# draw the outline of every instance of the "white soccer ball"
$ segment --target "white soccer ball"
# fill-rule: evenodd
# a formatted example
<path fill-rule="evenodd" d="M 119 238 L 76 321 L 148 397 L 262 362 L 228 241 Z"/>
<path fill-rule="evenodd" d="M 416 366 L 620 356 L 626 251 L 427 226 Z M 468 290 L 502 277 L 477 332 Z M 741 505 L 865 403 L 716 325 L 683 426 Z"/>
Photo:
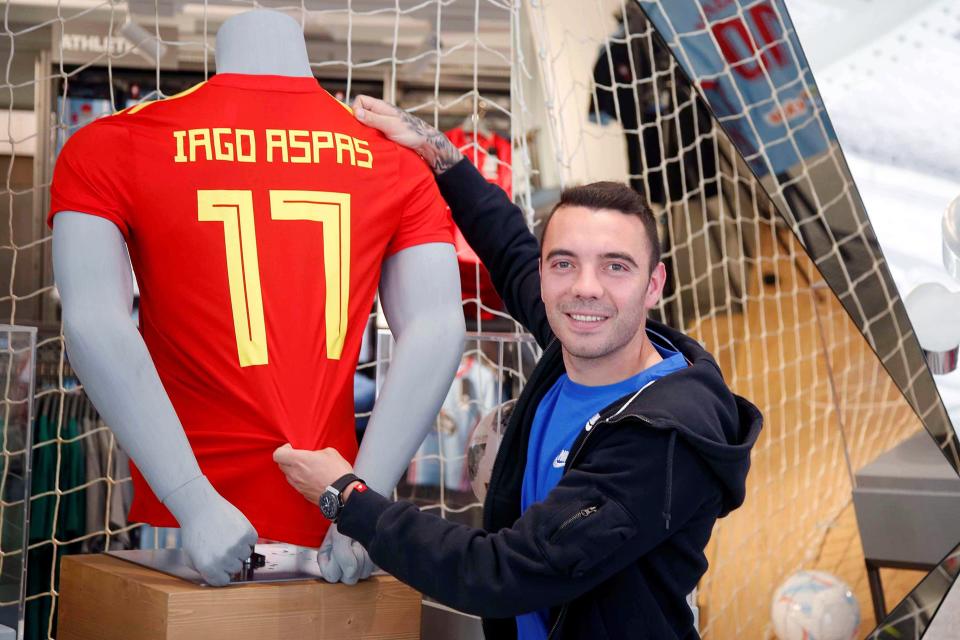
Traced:
<path fill-rule="evenodd" d="M 494 408 L 480 419 L 470 435 L 467 453 L 467 468 L 472 487 L 477 498 L 482 502 L 485 498 L 493 466 L 499 447 L 500 443 L 516 401 L 510 400 Z"/>
<path fill-rule="evenodd" d="M 800 571 L 789 577 L 776 591 L 773 597 L 771 614 L 775 632 L 779 640 L 851 640 L 856 637 L 861 618 L 859 605 L 848 585 L 835 576 L 821 571 Z"/>

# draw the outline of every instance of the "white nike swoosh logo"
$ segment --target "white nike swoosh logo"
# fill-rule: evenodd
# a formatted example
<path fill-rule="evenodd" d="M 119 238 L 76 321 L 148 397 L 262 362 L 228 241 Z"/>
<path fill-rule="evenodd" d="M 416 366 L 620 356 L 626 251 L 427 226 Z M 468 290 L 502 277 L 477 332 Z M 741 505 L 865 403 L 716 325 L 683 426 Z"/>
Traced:
<path fill-rule="evenodd" d="M 555 459 L 552 466 L 555 468 L 564 468 L 567 458 L 569 452 L 566 450 L 562 450 Z"/>

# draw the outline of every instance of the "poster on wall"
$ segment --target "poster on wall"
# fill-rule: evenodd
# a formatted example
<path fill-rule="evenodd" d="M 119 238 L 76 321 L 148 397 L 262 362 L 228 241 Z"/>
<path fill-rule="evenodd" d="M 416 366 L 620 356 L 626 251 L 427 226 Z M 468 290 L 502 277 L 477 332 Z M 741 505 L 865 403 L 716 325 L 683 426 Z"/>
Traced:
<path fill-rule="evenodd" d="M 826 152 L 837 138 L 828 118 L 819 117 L 825 110 L 795 31 L 780 19 L 786 10 L 781 0 L 767 0 L 746 6 L 734 0 L 670 0 L 668 16 L 663 9 L 663 2 L 640 0 L 641 5 L 684 69 L 704 95 L 719 120 L 758 177 L 785 175 L 804 160 L 809 160 Z"/>
<path fill-rule="evenodd" d="M 74 97 L 59 97 L 57 101 L 57 121 L 55 155 L 59 156 L 60 151 L 66 143 L 70 136 L 83 126 L 105 115 L 114 113 L 111 101 L 107 99 Z"/>

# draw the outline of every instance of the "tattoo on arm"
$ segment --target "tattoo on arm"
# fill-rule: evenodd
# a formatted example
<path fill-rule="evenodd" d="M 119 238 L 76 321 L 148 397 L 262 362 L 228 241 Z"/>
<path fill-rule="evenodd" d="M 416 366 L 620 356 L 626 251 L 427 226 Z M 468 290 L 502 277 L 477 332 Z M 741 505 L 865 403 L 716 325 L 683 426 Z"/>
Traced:
<path fill-rule="evenodd" d="M 441 174 L 461 160 L 462 155 L 456 147 L 448 140 L 444 134 L 433 127 L 428 125 L 422 120 L 399 108 L 395 108 L 403 123 L 419 138 L 424 139 L 424 144 L 416 150 L 428 163 L 436 174 Z"/>
<path fill-rule="evenodd" d="M 460 152 L 449 140 L 444 134 L 438 131 L 434 130 L 432 134 L 428 139 L 429 144 L 436 150 L 436 155 L 432 166 L 436 174 L 442 173 L 456 164 L 461 160 L 462 156 Z"/>

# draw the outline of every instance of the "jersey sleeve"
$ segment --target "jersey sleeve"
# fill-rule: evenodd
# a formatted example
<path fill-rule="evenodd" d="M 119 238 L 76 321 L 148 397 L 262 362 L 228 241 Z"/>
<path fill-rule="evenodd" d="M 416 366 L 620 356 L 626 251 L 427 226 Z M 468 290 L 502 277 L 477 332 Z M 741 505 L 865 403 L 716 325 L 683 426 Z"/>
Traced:
<path fill-rule="evenodd" d="M 437 242 L 453 243 L 453 223 L 447 206 L 439 191 L 431 171 L 425 162 L 413 152 L 402 148 L 400 157 L 398 189 L 401 193 L 401 221 L 387 248 L 387 257 L 415 245 Z"/>
<path fill-rule="evenodd" d="M 131 227 L 129 200 L 125 185 L 125 176 L 131 169 L 126 159 L 130 156 L 128 141 L 129 134 L 124 128 L 108 122 L 96 122 L 85 126 L 71 136 L 60 153 L 56 163 L 51 188 L 51 201 L 47 222 L 52 228 L 54 216 L 61 211 L 74 211 L 102 217 L 114 223 L 128 241 Z"/>

